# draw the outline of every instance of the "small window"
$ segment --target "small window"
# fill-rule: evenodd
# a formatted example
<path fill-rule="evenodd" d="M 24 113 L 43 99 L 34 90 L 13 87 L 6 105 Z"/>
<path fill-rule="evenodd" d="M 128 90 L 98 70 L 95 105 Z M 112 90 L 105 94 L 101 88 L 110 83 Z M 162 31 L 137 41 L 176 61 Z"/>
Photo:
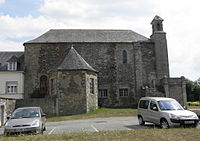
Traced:
<path fill-rule="evenodd" d="M 50 84 L 51 90 L 51 94 L 54 94 L 55 90 L 55 79 L 51 79 Z"/>
<path fill-rule="evenodd" d="M 148 109 L 149 101 L 147 100 L 141 100 L 139 104 L 139 108 Z"/>
<path fill-rule="evenodd" d="M 158 108 L 155 102 L 153 101 L 151 101 L 150 105 L 150 109 L 156 111 Z M 155 110 L 155 108 L 156 108 L 156 109 Z"/>
<path fill-rule="evenodd" d="M 46 96 L 44 95 L 47 95 L 48 91 L 48 85 L 47 80 L 47 76 L 43 75 L 40 77 L 40 91 L 41 97 L 40 95 L 41 98 Z"/>
<path fill-rule="evenodd" d="M 90 93 L 94 94 L 94 79 L 92 78 L 90 78 Z"/>
<path fill-rule="evenodd" d="M 128 89 L 126 88 L 122 89 L 119 89 L 119 97 L 128 97 Z"/>
<path fill-rule="evenodd" d="M 8 62 L 8 70 L 17 70 L 17 62 Z"/>
<path fill-rule="evenodd" d="M 6 82 L 6 93 L 10 94 L 15 93 L 17 93 L 17 82 Z"/>
<path fill-rule="evenodd" d="M 99 98 L 107 98 L 108 96 L 108 90 L 106 89 L 99 89 Z"/>
<path fill-rule="evenodd" d="M 123 64 L 127 64 L 127 53 L 124 49 L 123 52 Z"/>

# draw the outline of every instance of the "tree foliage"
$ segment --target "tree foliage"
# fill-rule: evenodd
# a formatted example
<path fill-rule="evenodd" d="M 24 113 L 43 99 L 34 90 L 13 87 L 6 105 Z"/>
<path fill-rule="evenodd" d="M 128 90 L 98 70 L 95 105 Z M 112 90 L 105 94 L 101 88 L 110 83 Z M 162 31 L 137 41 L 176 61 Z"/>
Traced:
<path fill-rule="evenodd" d="M 200 101 L 200 86 L 198 82 L 196 81 L 192 81 L 188 79 L 186 79 L 186 87 L 187 97 L 187 101 Z"/>

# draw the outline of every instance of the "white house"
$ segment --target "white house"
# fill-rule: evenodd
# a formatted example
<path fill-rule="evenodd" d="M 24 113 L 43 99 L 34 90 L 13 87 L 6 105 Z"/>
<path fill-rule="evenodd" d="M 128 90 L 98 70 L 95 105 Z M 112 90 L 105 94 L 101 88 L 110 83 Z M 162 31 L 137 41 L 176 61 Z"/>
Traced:
<path fill-rule="evenodd" d="M 0 52 L 0 125 L 1 125 L 4 123 L 6 115 L 9 114 L 14 110 L 15 106 L 16 99 L 21 99 L 23 98 L 24 88 L 24 74 L 23 63 L 24 57 L 23 52 Z"/>

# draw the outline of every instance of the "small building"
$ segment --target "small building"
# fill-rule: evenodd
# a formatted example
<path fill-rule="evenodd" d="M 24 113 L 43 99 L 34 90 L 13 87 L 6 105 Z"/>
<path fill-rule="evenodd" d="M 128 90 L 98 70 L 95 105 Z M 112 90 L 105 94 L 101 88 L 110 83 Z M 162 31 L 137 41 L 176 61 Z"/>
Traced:
<path fill-rule="evenodd" d="M 0 120 L 1 125 L 4 123 L 5 119 L 6 116 L 12 112 L 15 108 L 15 103 L 17 99 L 21 99 L 23 98 L 24 90 L 24 72 L 23 68 L 24 58 L 24 52 L 0 52 Z"/>
<path fill-rule="evenodd" d="M 98 97 L 97 80 L 97 71 L 90 66 L 76 51 L 72 46 L 68 53 L 61 62 L 49 71 L 49 75 L 50 93 L 50 97 L 52 97 L 56 99 L 56 115 L 63 115 L 72 114 L 85 113 L 98 107 L 98 103 L 97 101 Z"/>

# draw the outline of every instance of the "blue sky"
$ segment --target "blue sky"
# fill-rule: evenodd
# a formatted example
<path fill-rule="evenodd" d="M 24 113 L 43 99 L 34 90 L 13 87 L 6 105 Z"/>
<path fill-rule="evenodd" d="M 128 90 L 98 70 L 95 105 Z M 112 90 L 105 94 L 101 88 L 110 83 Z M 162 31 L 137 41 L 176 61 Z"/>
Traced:
<path fill-rule="evenodd" d="M 192 2 L 187 0 L 120 0 L 0 0 L 0 51 L 24 51 L 23 43 L 39 36 L 50 29 L 61 29 L 59 28 L 71 29 L 129 29 L 141 34 L 149 38 L 152 32 L 150 23 L 154 16 L 158 15 L 164 19 L 163 26 L 164 24 L 164 30 L 167 34 L 170 69 L 170 75 L 173 77 L 177 77 L 184 76 L 192 80 L 197 80 L 200 76 L 200 30 L 199 26 L 200 22 L 199 15 L 200 11 L 199 7 L 200 3 L 199 0 L 192 0 Z"/>

